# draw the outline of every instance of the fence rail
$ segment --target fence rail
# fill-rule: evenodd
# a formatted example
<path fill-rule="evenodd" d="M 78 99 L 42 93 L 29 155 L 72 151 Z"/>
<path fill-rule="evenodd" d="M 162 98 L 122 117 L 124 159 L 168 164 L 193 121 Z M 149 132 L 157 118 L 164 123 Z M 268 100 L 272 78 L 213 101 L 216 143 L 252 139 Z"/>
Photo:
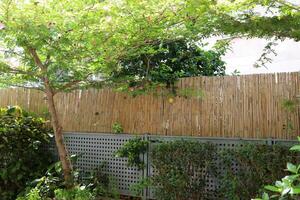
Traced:
<path fill-rule="evenodd" d="M 123 127 L 125 133 L 143 134 L 147 133 L 160 135 L 179 136 L 222 137 L 255 138 L 265 138 L 294 139 L 300 132 L 300 109 L 299 105 L 292 113 L 287 111 L 282 107 L 283 100 L 300 100 L 300 72 L 289 73 L 235 76 L 213 77 L 199 77 L 182 79 L 178 84 L 179 88 L 186 88 L 201 89 L 204 95 L 201 99 L 176 97 L 171 104 L 167 98 L 148 96 L 131 97 L 123 93 L 117 93 L 107 89 L 99 90 L 93 89 L 60 94 L 56 98 L 56 103 L 64 131 L 89 132 L 111 132 L 112 123 L 119 122 Z M 34 90 L 16 89 L 2 89 L 0 93 L 0 106 L 15 105 L 17 104 L 37 113 L 42 113 L 47 111 L 44 97 L 42 93 Z"/>

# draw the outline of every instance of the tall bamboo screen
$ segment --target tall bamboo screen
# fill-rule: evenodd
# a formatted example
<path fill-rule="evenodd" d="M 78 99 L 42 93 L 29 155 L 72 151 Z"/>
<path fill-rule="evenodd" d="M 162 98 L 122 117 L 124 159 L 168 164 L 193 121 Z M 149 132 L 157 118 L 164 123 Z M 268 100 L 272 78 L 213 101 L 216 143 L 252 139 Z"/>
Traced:
<path fill-rule="evenodd" d="M 258 138 L 272 138 L 293 139 L 300 134 L 300 108 L 299 104 L 292 112 L 287 112 L 283 105 L 284 100 L 300 101 L 300 72 L 288 73 L 253 75 L 216 77 L 199 77 L 182 79 L 177 85 L 182 88 L 202 89 L 204 96 L 199 99 L 191 97 L 187 98 L 179 97 L 174 98 L 174 103 L 169 103 L 168 98 L 149 96 L 139 96 L 134 98 L 123 93 L 117 93 L 107 89 L 99 90 L 93 89 L 60 94 L 56 98 L 56 104 L 63 127 L 65 131 L 88 132 L 96 132 L 103 133 L 112 131 L 112 125 L 116 122 L 120 123 L 126 133 L 145 134 L 192 136 L 225 137 Z M 0 93 L 0 106 L 19 105 L 33 112 L 42 113 L 47 111 L 45 100 L 42 93 L 34 90 L 16 89 L 2 89 Z"/>

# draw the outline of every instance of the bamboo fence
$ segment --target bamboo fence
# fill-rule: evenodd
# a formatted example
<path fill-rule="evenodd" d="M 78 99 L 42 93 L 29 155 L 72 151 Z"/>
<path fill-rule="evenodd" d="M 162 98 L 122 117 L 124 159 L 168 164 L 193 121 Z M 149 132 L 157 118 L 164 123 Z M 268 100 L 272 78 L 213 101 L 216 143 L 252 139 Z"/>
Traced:
<path fill-rule="evenodd" d="M 97 90 L 95 89 L 59 94 L 55 100 L 64 131 L 77 132 L 93 132 L 104 133 L 112 131 L 112 125 L 116 122 L 120 123 L 126 133 L 143 134 L 147 133 L 160 135 L 185 136 L 224 137 L 294 139 L 300 132 L 300 108 L 299 103 L 291 113 L 282 106 L 284 101 L 289 100 L 300 103 L 300 72 L 289 73 L 212 77 L 198 77 L 181 79 L 178 84 L 178 88 L 191 88 L 195 90 L 201 90 L 204 95 L 200 98 L 193 98 L 175 97 L 172 102 L 166 97 L 159 97 L 148 95 L 133 97 L 123 93 L 118 93 L 108 89 Z M 30 111 L 42 114 L 47 113 L 47 107 L 43 93 L 33 90 L 11 88 L 0 90 L 0 106 L 19 105 Z"/>

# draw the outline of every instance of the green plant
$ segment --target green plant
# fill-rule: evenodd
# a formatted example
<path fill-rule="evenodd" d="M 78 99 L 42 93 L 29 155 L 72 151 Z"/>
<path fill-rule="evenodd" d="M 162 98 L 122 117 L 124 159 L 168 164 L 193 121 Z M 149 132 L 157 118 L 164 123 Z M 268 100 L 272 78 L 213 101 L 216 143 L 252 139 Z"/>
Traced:
<path fill-rule="evenodd" d="M 115 156 L 118 157 L 124 157 L 128 158 L 128 166 L 133 167 L 135 166 L 136 167 L 139 169 L 143 169 L 145 166 L 144 162 L 140 159 L 141 154 L 142 154 L 146 153 L 148 145 L 148 142 L 143 140 L 144 139 L 140 138 L 136 137 L 137 138 L 131 139 L 123 145 L 120 149 L 115 152 Z"/>
<path fill-rule="evenodd" d="M 153 184 L 151 178 L 149 177 L 145 178 L 143 178 L 136 183 L 131 185 L 130 184 L 130 189 L 131 193 L 135 196 L 143 196 L 143 190 L 146 188 L 152 187 Z"/>
<path fill-rule="evenodd" d="M 25 190 L 19 194 L 19 198 L 25 198 L 29 196 L 32 192 L 33 191 L 38 191 L 40 197 L 44 199 L 49 198 L 54 198 L 54 191 L 57 189 L 61 189 L 65 188 L 64 182 L 62 174 L 62 169 L 61 164 L 59 161 L 48 166 L 46 173 L 41 177 L 34 180 L 30 182 Z"/>
<path fill-rule="evenodd" d="M 181 141 L 165 142 L 156 145 L 151 154 L 154 170 L 156 172 L 152 178 L 152 182 L 155 189 L 157 199 L 181 200 L 192 199 L 209 198 L 209 194 L 205 191 L 205 185 L 209 174 L 213 174 L 215 170 L 214 159 L 217 151 L 214 145 L 209 143 L 202 143 L 191 141 L 179 140 Z"/>
<path fill-rule="evenodd" d="M 118 134 L 123 133 L 123 128 L 121 123 L 117 122 L 116 122 L 112 125 L 112 129 L 113 133 Z"/>
<path fill-rule="evenodd" d="M 289 152 L 288 147 L 276 145 L 246 144 L 241 147 L 236 149 L 223 150 L 219 155 L 224 171 L 218 175 L 220 187 L 218 193 L 222 199 L 241 200 L 248 200 L 258 195 L 262 192 L 260 189 L 263 185 L 272 183 L 272 181 L 277 179 L 287 173 L 282 170 L 286 162 L 297 159 L 296 155 Z"/>
<path fill-rule="evenodd" d="M 107 166 L 107 163 L 103 162 L 98 168 L 89 173 L 85 179 L 84 178 L 83 184 L 87 186 L 87 190 L 88 188 L 92 192 L 95 197 L 109 198 L 118 199 L 120 198 L 120 194 L 118 190 L 116 182 L 114 178 L 103 172 L 104 168 L 108 167 Z"/>
<path fill-rule="evenodd" d="M 51 130 L 46 127 L 43 119 L 29 115 L 28 113 L 17 106 L 5 108 L 0 108 L 0 186 L 0 194 L 2 200 L 14 199 L 19 192 L 24 189 L 27 183 L 33 179 L 42 175 L 46 170 L 46 168 L 52 161 L 50 152 L 43 148 L 49 141 L 52 134 Z"/>
<path fill-rule="evenodd" d="M 32 188 L 26 195 L 25 197 L 19 197 L 15 200 L 42 200 L 41 195 L 40 197 L 39 190 L 36 188 Z"/>
<path fill-rule="evenodd" d="M 150 90 L 159 86 L 164 86 L 169 89 L 173 94 L 177 94 L 177 88 L 175 88 L 175 84 L 180 78 L 198 76 L 220 76 L 225 75 L 225 63 L 221 58 L 224 52 L 222 48 L 206 51 L 201 49 L 194 41 L 182 38 L 174 40 L 157 40 L 156 43 L 144 45 L 145 51 L 142 51 L 137 54 L 129 55 L 125 58 L 120 59 L 119 63 L 120 67 L 112 72 L 112 78 L 118 82 L 125 83 L 129 87 L 123 89 L 135 95 L 141 94 Z"/>
<path fill-rule="evenodd" d="M 76 169 L 73 171 L 74 183 L 74 187 L 70 188 L 66 188 L 64 181 L 62 167 L 61 162 L 57 162 L 50 165 L 47 171 L 44 176 L 31 182 L 24 192 L 19 194 L 18 200 L 27 200 L 28 197 L 34 195 L 44 200 L 45 199 L 70 200 L 76 199 L 80 200 L 84 200 L 86 199 L 91 200 L 97 198 L 108 198 L 119 199 L 119 193 L 117 189 L 116 184 L 112 178 L 103 172 L 103 170 L 106 165 L 105 163 L 101 164 L 98 168 L 89 172 L 84 173 L 79 173 Z M 78 156 L 72 154 L 70 157 L 73 164 L 77 161 Z M 86 177 L 82 180 L 79 180 L 79 176 Z"/>
<path fill-rule="evenodd" d="M 299 103 L 300 102 L 296 99 L 297 100 L 288 99 L 284 99 L 282 102 L 282 106 L 283 108 L 286 112 L 286 122 L 285 127 L 287 134 L 289 134 L 293 132 L 294 130 L 294 125 L 291 119 L 291 113 L 294 113 L 296 110 Z"/>
<path fill-rule="evenodd" d="M 91 192 L 84 187 L 86 186 L 80 186 L 82 187 L 77 186 L 71 189 L 58 189 L 54 191 L 55 193 L 55 199 L 58 200 L 91 200 L 95 199 L 95 198 Z"/>
<path fill-rule="evenodd" d="M 263 193 L 262 198 L 257 198 L 253 200 L 268 200 L 272 199 L 285 200 L 292 199 L 290 200 L 295 200 L 299 199 L 300 195 L 300 164 L 296 164 L 296 165 L 289 162 L 287 162 L 286 167 L 286 171 L 290 173 L 289 174 L 283 177 L 280 181 L 276 181 L 274 185 L 268 185 L 264 186 L 264 189 L 269 191 L 273 194 L 271 195 L 270 195 L 266 192 Z M 291 151 L 295 151 L 300 152 L 300 145 L 298 144 L 290 148 Z M 300 143 L 300 138 L 298 135 L 298 140 Z M 277 179 L 272 179 L 275 180 Z"/>

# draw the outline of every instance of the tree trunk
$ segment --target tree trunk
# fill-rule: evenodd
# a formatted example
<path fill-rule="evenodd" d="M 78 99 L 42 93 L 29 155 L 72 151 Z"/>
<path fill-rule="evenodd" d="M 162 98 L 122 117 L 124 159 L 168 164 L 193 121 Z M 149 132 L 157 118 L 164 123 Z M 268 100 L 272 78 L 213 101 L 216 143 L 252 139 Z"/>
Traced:
<path fill-rule="evenodd" d="M 43 64 L 38 55 L 35 49 L 29 46 L 28 50 L 34 61 L 36 65 L 40 68 L 43 73 L 43 77 L 40 77 L 44 84 L 46 96 L 47 96 L 47 100 L 49 111 L 51 116 L 51 120 L 54 132 L 56 145 L 62 166 L 65 183 L 68 188 L 73 186 L 72 165 L 65 147 L 63 139 L 62 128 L 59 121 L 54 101 L 54 96 L 55 94 L 47 76 L 47 66 Z M 48 59 L 51 57 L 47 58 Z"/>
<path fill-rule="evenodd" d="M 56 144 L 59 156 L 62 166 L 65 183 L 68 188 L 73 186 L 72 165 L 69 158 L 67 151 L 64 144 L 62 131 L 62 127 L 60 124 L 58 117 L 57 112 L 54 101 L 54 93 L 52 89 L 47 81 L 45 81 L 45 91 L 46 93 L 48 106 L 51 117 L 51 121 L 54 132 Z"/>

